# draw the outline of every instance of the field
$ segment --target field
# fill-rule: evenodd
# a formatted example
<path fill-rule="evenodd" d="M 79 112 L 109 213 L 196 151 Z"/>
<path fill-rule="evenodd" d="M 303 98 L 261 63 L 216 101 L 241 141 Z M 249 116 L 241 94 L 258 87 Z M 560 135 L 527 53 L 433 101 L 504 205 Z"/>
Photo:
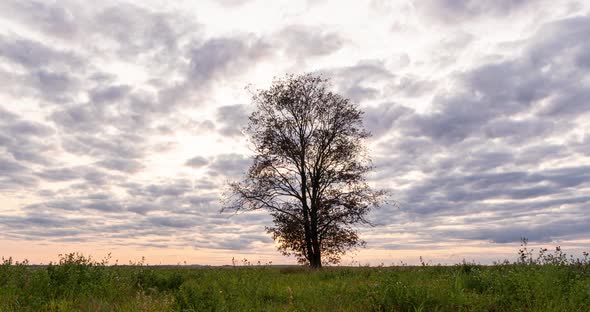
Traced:
<path fill-rule="evenodd" d="M 573 260 L 561 255 L 551 255 L 533 260 L 530 254 L 522 252 L 518 263 L 505 263 L 492 266 L 483 266 L 465 263 L 454 266 L 343 267 L 332 267 L 317 271 L 311 271 L 303 267 L 287 267 L 244 265 L 227 267 L 149 267 L 139 263 L 132 266 L 109 265 L 107 260 L 96 262 L 76 253 L 62 256 L 60 262 L 46 266 L 34 266 L 5 259 L 0 267 L 0 311 L 590 311 L 590 266 L 587 260 Z"/>

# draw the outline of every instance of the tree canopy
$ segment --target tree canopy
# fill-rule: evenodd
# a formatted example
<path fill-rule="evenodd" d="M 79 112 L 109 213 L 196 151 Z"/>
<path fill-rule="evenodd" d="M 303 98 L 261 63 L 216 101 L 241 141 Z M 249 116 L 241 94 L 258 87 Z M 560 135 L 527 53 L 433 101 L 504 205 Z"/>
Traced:
<path fill-rule="evenodd" d="M 306 263 L 315 268 L 321 267 L 323 263 L 337 263 L 346 251 L 356 246 L 364 245 L 353 225 L 360 223 L 368 223 L 366 216 L 371 209 L 379 206 L 384 195 L 383 191 L 375 191 L 367 183 L 365 177 L 372 167 L 363 141 L 371 135 L 364 128 L 362 122 L 362 111 L 348 99 L 331 91 L 328 79 L 311 74 L 291 75 L 274 80 L 270 88 L 256 91 L 252 99 L 257 109 L 249 116 L 249 124 L 245 130 L 253 147 L 254 159 L 243 181 L 230 183 L 223 209 L 235 211 L 266 209 L 273 216 L 274 226 L 267 228 L 283 254 L 296 256 L 300 263 Z"/>

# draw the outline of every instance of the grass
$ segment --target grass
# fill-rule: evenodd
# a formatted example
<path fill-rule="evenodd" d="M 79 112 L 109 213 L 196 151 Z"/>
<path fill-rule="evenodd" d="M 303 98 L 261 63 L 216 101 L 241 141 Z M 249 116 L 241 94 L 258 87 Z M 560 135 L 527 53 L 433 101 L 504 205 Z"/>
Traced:
<path fill-rule="evenodd" d="M 576 260 L 565 257 L 561 251 L 548 255 L 543 251 L 537 259 L 532 259 L 532 253 L 524 248 L 517 263 L 505 263 L 492 266 L 484 266 L 468 263 L 452 266 L 346 267 L 331 267 L 316 272 L 302 267 L 244 266 L 220 268 L 168 267 L 149 267 L 139 263 L 133 266 L 109 266 L 107 261 L 97 262 L 78 254 L 62 255 L 60 262 L 46 266 L 34 266 L 5 259 L 0 266 L 0 311 L 590 311 L 590 265 L 588 259 Z"/>

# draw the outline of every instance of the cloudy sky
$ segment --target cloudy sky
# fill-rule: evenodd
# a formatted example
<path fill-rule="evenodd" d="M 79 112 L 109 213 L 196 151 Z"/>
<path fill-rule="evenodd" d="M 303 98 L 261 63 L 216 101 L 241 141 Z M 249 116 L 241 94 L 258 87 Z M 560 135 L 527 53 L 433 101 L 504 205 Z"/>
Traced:
<path fill-rule="evenodd" d="M 400 207 L 385 206 L 369 216 L 378 226 L 359 229 L 368 246 L 345 258 L 343 263 L 417 263 L 419 255 L 434 262 L 454 263 L 464 258 L 485 262 L 515 257 L 520 236 L 527 236 L 534 244 L 559 245 L 572 252 L 590 248 L 590 28 L 590 3 L 583 1 L 516 0 L 314 1 L 197 0 L 193 1 L 86 1 L 4 0 L 0 2 L 0 160 L 0 255 L 46 263 L 65 251 L 80 251 L 100 257 L 110 252 L 123 262 L 145 256 L 149 263 L 174 263 L 228 264 L 234 258 L 294 264 L 294 259 L 281 257 L 263 228 L 271 222 L 265 213 L 220 214 L 220 193 L 226 181 L 237 180 L 249 165 L 249 147 L 240 131 L 251 108 L 248 87 L 267 88 L 274 77 L 288 73 L 319 72 L 332 79 L 334 89 L 358 103 L 365 112 L 366 127 L 374 133 L 369 145 L 376 170 L 369 178 L 374 187 L 388 189 Z"/>

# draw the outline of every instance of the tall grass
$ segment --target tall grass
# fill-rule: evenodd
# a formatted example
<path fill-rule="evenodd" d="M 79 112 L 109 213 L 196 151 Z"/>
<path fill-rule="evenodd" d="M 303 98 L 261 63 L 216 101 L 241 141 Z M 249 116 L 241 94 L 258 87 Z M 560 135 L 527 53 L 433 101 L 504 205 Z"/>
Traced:
<path fill-rule="evenodd" d="M 303 267 L 281 267 L 250 265 L 222 268 L 148 267 L 141 262 L 131 266 L 109 265 L 108 258 L 97 261 L 76 253 L 62 255 L 59 262 L 44 266 L 30 266 L 26 261 L 20 263 L 5 258 L 0 266 L 0 311 L 283 311 L 590 311 L 590 264 L 587 253 L 582 260 L 569 257 L 559 248 L 552 252 L 542 249 L 535 253 L 528 248 L 525 241 L 520 251 L 518 260 L 512 263 L 506 261 L 489 267 L 467 262 L 452 266 L 353 267 L 332 267 L 317 271 L 311 271 Z"/>

